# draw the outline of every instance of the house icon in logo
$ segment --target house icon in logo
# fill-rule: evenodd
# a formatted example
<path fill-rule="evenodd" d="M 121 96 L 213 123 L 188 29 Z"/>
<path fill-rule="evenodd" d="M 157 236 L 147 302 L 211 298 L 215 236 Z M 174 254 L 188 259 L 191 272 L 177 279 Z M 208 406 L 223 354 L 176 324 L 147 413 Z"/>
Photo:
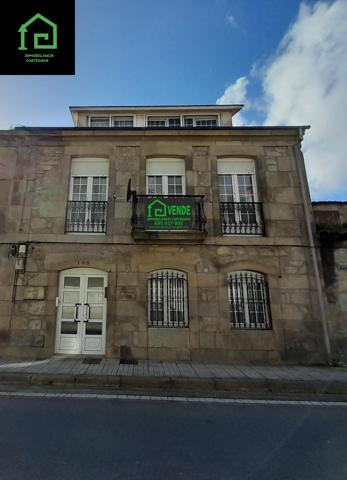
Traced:
<path fill-rule="evenodd" d="M 147 214 L 148 218 L 157 217 L 155 218 L 162 217 L 166 217 L 167 215 L 167 205 L 162 201 L 158 199 L 156 199 L 147 205 Z"/>
<path fill-rule="evenodd" d="M 26 38 L 27 28 L 31 25 L 39 19 L 51 28 L 52 39 L 52 43 L 42 44 L 41 45 L 40 40 L 49 41 L 49 33 L 34 33 L 34 49 L 57 49 L 57 25 L 42 15 L 38 13 L 31 18 L 26 23 L 22 24 L 18 31 L 21 35 L 20 47 L 18 47 L 18 50 L 29 50 L 26 46 Z"/>

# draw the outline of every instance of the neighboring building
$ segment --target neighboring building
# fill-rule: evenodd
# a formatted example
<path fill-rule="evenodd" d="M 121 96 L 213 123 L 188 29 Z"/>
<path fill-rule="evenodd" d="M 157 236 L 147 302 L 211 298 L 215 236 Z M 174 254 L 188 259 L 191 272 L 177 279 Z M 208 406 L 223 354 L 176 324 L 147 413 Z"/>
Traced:
<path fill-rule="evenodd" d="M 305 127 L 232 127 L 232 117 L 241 109 L 240 105 L 141 107 L 71 107 L 75 127 L 22 127 L 0 132 L 0 340 L 2 354 L 41 358 L 57 353 L 119 356 L 123 354 L 137 359 L 184 360 L 219 362 L 288 363 L 321 363 L 327 360 L 319 279 L 315 273 L 317 262 L 311 236 L 312 213 L 300 144 Z"/>
<path fill-rule="evenodd" d="M 317 226 L 317 231 L 320 242 L 320 249 L 325 291 L 327 319 L 328 319 L 329 335 L 331 339 L 333 358 L 337 361 L 347 363 L 347 202 L 313 202 L 313 210 L 314 216 Z"/>

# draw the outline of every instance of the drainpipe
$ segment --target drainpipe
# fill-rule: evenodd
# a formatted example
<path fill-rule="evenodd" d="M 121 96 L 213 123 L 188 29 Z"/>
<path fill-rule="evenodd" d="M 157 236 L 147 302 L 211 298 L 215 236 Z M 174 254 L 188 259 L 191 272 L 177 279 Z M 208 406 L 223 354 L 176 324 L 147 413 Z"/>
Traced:
<path fill-rule="evenodd" d="M 311 213 L 310 209 L 311 201 L 309 197 L 307 181 L 306 182 L 305 168 L 303 156 L 301 149 L 301 143 L 303 139 L 305 129 L 301 128 L 299 130 L 299 137 L 300 139 L 298 143 L 294 145 L 294 153 L 297 169 L 299 175 L 300 187 L 303 201 L 305 220 L 308 236 L 310 250 L 312 258 L 315 280 L 318 298 L 319 313 L 323 329 L 324 340 L 328 364 L 333 366 L 331 345 L 327 320 L 324 300 L 318 263 L 317 253 L 312 230 L 311 219 Z"/>

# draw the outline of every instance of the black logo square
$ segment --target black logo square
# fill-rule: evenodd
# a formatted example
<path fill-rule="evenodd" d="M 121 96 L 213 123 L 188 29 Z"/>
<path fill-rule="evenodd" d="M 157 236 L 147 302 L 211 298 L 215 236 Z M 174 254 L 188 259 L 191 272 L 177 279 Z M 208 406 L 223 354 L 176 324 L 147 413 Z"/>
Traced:
<path fill-rule="evenodd" d="M 75 75 L 75 0 L 31 0 L 19 1 L 14 0 L 7 5 L 3 12 L 3 22 L 0 32 L 0 75 Z"/>

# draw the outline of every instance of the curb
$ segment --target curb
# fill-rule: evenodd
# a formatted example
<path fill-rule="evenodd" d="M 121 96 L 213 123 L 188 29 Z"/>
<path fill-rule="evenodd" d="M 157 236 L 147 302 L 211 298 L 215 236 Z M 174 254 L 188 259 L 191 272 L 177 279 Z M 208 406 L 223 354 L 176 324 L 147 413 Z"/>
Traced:
<path fill-rule="evenodd" d="M 251 379 L 247 380 L 232 378 L 228 379 L 216 378 L 161 377 L 150 376 L 146 377 L 127 376 L 87 375 L 42 374 L 8 373 L 1 373 L 0 378 L 1 385 L 53 386 L 107 387 L 121 389 L 145 389 L 170 391 L 205 392 L 251 393 L 317 394 L 347 395 L 347 382 L 336 381 L 302 380 Z"/>

